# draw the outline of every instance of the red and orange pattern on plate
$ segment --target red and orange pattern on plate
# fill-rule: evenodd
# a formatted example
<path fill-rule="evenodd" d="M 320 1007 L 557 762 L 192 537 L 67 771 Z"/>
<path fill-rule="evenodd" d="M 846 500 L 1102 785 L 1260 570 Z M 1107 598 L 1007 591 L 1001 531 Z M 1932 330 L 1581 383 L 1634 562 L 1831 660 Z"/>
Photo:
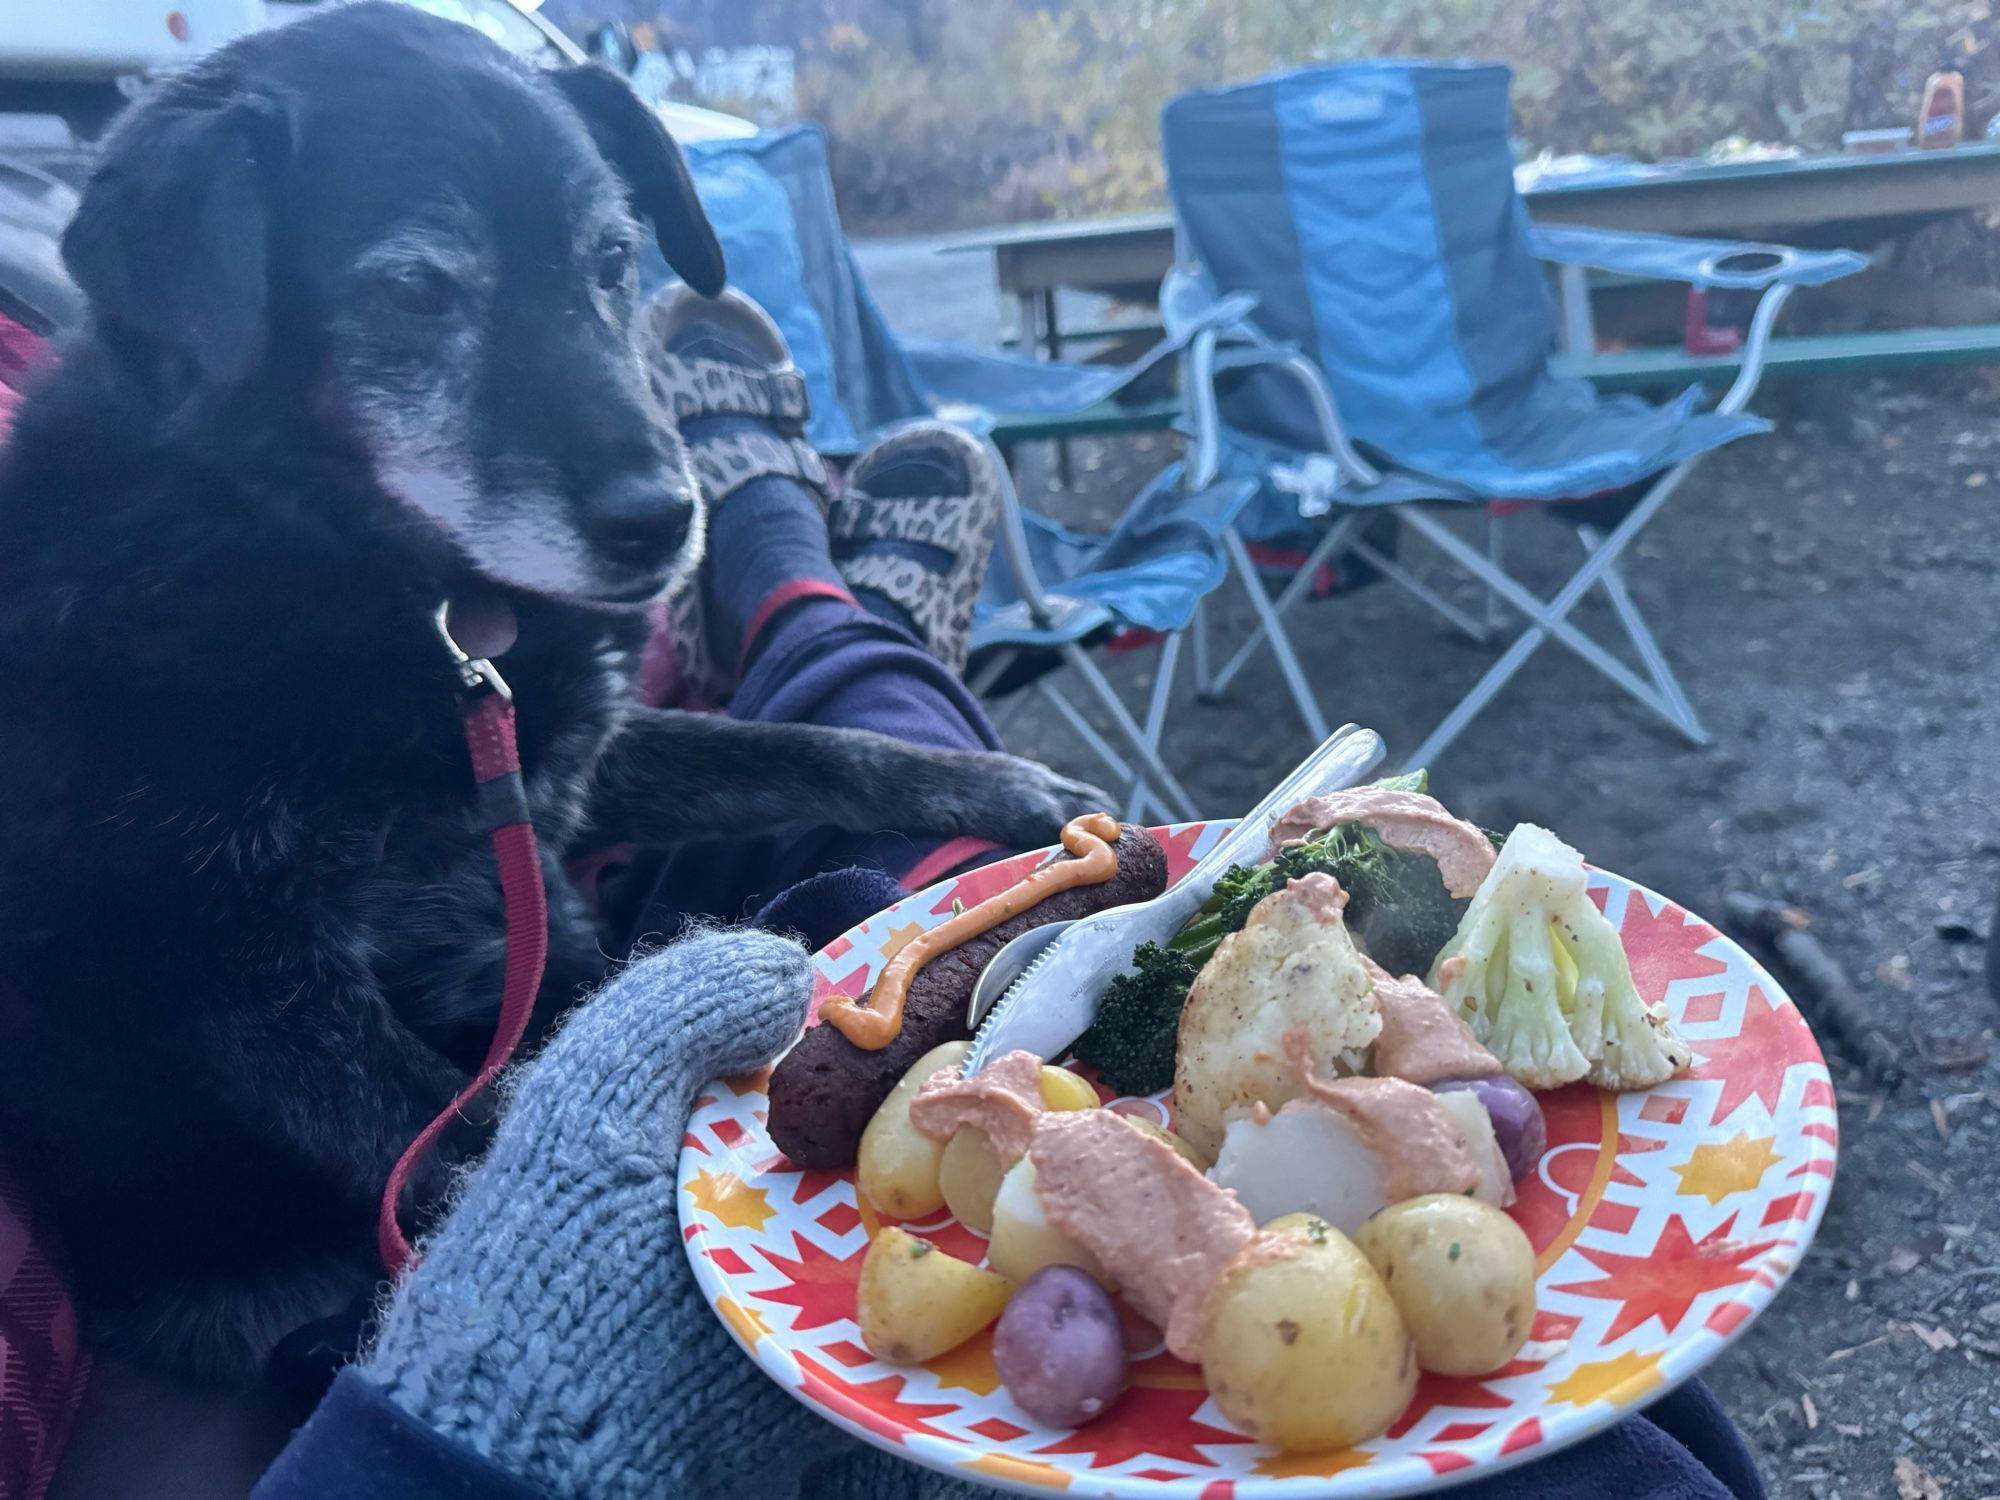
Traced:
<path fill-rule="evenodd" d="M 1697 1059 L 1690 1075 L 1644 1093 L 1611 1096 L 1583 1084 L 1543 1096 L 1551 1145 L 1513 1211 L 1538 1251 L 1537 1326 L 1520 1359 L 1485 1380 L 1424 1378 L 1411 1406 L 1387 1436 L 1349 1451 L 1282 1455 L 1235 1432 L 1207 1398 L 1199 1372 L 1156 1349 L 1133 1364 L 1131 1390 L 1104 1418 L 1077 1430 L 1044 1428 L 1019 1409 L 997 1381 L 988 1332 L 921 1368 L 885 1365 L 861 1347 L 854 1319 L 856 1280 L 877 1219 L 846 1173 L 799 1171 L 776 1151 L 767 1133 L 763 1078 L 719 1082 L 696 1104 L 679 1167 L 685 1245 L 701 1287 L 738 1342 L 787 1391 L 851 1432 L 914 1461 L 1007 1491 L 1172 1500 L 1358 1499 L 1422 1493 L 1530 1460 L 1614 1423 L 1705 1366 L 1769 1302 L 1806 1250 L 1831 1193 L 1837 1144 L 1835 1101 L 1825 1064 L 1805 1021 L 1767 973 L 1736 945 L 1691 913 L 1617 876 L 1592 872 L 1591 892 L 1619 928 L 1642 997 L 1664 1000 Z M 817 995 L 865 993 L 885 960 L 914 935 L 1017 880 L 1043 856 L 1025 855 L 930 888 L 872 918 L 816 955 Z M 1227 825 L 1196 823 L 1160 831 L 1176 879 Z M 904 1226 L 967 1260 L 981 1257 L 984 1240 L 946 1215 Z M 1170 1119 L 1166 1101 L 1127 1099 L 1114 1106 Z"/>

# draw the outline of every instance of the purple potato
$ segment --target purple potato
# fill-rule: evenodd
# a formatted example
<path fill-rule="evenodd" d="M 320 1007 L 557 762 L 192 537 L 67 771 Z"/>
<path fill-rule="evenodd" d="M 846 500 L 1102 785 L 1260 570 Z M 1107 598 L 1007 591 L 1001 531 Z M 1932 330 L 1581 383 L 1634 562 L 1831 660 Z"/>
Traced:
<path fill-rule="evenodd" d="M 1119 1318 L 1109 1295 L 1089 1276 L 1075 1267 L 1059 1264 L 1042 1267 L 1018 1288 L 998 1321 L 992 1351 L 997 1373 L 1016 1402 L 1037 1420 L 1054 1427 L 1075 1427 L 1103 1413 L 1126 1388 L 1126 1356 Z"/>
<path fill-rule="evenodd" d="M 1533 1094 L 1516 1080 L 1503 1075 L 1497 1077 L 1436 1082 L 1430 1085 L 1434 1092 L 1473 1091 L 1491 1117 L 1495 1135 L 1512 1177 L 1517 1181 L 1532 1172 L 1547 1148 L 1547 1132 L 1543 1113 Z"/>

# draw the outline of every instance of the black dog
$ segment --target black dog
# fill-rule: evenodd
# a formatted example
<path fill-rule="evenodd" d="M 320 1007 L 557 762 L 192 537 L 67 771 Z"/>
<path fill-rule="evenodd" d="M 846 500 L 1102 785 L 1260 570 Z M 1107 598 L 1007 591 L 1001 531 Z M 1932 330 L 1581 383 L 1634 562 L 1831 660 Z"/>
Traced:
<path fill-rule="evenodd" d="M 115 129 L 63 247 L 93 313 L 0 457 L 0 1143 L 55 1220 L 90 1338 L 181 1372 L 224 1378 L 250 1371 L 285 1331 L 365 1297 L 374 1279 L 371 1218 L 390 1164 L 477 1062 L 501 992 L 502 919 L 493 859 L 477 816 L 448 659 L 431 620 L 441 602 L 512 609 L 520 642 L 505 658 L 553 907 L 544 1008 L 554 1014 L 604 974 L 596 933 L 555 857 L 587 827 L 642 844 L 811 822 L 1044 841 L 1097 794 L 1014 757 L 919 751 L 874 735 L 634 710 L 627 694 L 649 602 L 693 565 L 702 508 L 677 439 L 660 422 L 632 334 L 639 215 L 688 284 L 712 295 L 725 267 L 676 146 L 619 80 L 595 68 L 539 73 L 462 27 L 392 4 L 356 4 L 243 40 L 157 89 Z"/>

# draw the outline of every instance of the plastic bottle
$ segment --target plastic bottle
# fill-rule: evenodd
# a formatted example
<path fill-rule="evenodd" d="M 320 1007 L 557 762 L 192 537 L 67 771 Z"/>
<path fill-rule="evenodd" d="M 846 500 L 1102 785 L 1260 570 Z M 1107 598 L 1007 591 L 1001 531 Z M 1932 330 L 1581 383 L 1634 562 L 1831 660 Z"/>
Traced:
<path fill-rule="evenodd" d="M 1917 145 L 1927 149 L 1947 148 L 1959 144 L 1964 132 L 1965 90 L 1963 75 L 1955 69 L 1943 68 L 1929 76 L 1925 86 L 1917 126 Z"/>

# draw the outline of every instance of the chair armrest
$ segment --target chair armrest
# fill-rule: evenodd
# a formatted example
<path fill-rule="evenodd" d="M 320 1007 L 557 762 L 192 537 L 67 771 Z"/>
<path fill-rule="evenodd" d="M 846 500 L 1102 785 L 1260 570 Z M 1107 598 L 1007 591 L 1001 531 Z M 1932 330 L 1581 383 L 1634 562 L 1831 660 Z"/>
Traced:
<path fill-rule="evenodd" d="M 1868 257 L 1848 250 L 1812 251 L 1771 244 L 1703 239 L 1572 226 L 1530 225 L 1529 246 L 1539 259 L 1653 280 L 1674 281 L 1710 288 L 1762 290 L 1773 285 L 1804 286 L 1820 285 L 1860 271 L 1869 264 Z"/>
<path fill-rule="evenodd" d="M 1204 489 L 1219 476 L 1221 447 L 1221 424 L 1216 377 L 1222 372 L 1264 367 L 1282 371 L 1304 389 L 1321 432 L 1323 455 L 1333 463 L 1336 488 L 1341 480 L 1366 487 L 1378 484 L 1383 476 L 1352 447 L 1340 419 L 1334 397 L 1317 365 L 1296 349 L 1271 343 L 1251 330 L 1251 341 L 1219 349 L 1220 340 L 1235 330 L 1212 327 L 1203 329 L 1191 340 L 1182 372 L 1182 396 L 1192 415 L 1193 449 L 1188 471 L 1192 490 Z"/>
<path fill-rule="evenodd" d="M 1163 278 L 1159 295 L 1161 322 L 1169 344 L 1178 348 L 1204 329 L 1240 325 L 1245 336 L 1255 336 L 1245 321 L 1259 302 L 1254 294 L 1243 292 L 1219 295 L 1199 270 L 1177 263 Z"/>
<path fill-rule="evenodd" d="M 1011 470 L 1004 457 L 989 439 L 982 439 L 988 446 L 992 472 L 996 477 L 1000 494 L 1001 506 L 996 525 L 996 547 L 1012 577 L 1020 607 L 1035 628 L 1048 628 L 1057 616 L 1057 604 L 1037 572 L 1028 540 L 1026 524 Z"/>

